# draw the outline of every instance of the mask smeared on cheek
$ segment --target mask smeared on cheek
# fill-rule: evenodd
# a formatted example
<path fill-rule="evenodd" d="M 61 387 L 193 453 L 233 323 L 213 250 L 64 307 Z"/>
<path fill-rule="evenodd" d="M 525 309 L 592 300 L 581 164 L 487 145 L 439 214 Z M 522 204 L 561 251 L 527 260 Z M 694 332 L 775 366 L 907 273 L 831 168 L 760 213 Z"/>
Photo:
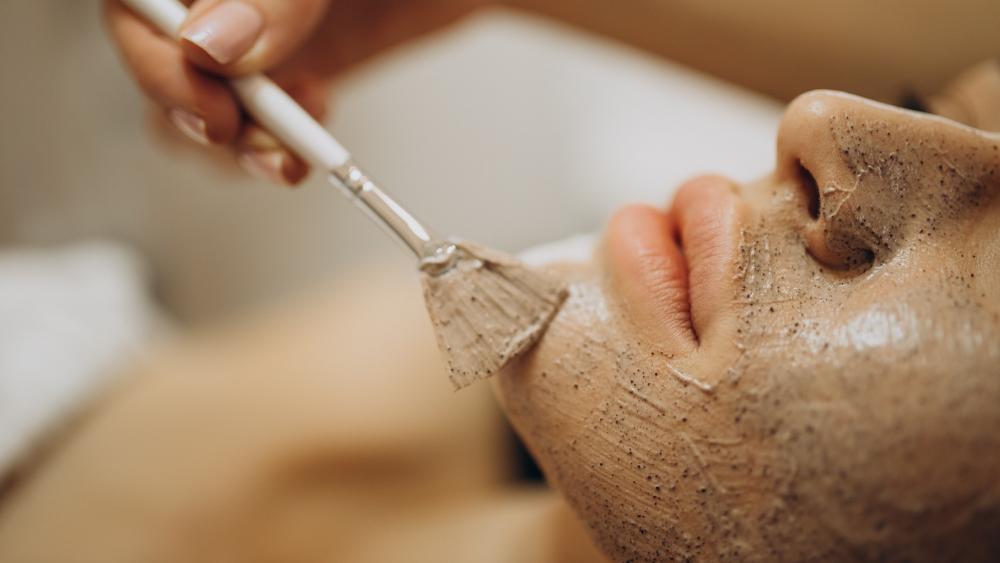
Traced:
<path fill-rule="evenodd" d="M 812 260 L 790 222 L 791 211 L 781 211 L 791 200 L 775 190 L 742 252 L 746 265 L 742 291 L 746 302 L 740 331 L 745 352 L 738 367 L 746 412 L 741 428 L 794 472 L 782 489 L 774 489 L 772 523 L 759 538 L 781 544 L 784 555 L 818 553 L 834 558 L 912 555 L 916 558 L 959 553 L 998 520 L 997 499 L 987 509 L 980 503 L 1000 463 L 1000 456 L 982 457 L 983 438 L 994 453 L 1000 442 L 989 429 L 1000 422 L 996 401 L 1000 396 L 1000 325 L 987 294 L 972 290 L 974 260 L 964 261 L 955 240 L 898 253 L 862 272 L 829 271 Z M 938 212 L 932 219 L 941 230 L 949 228 L 947 216 Z M 936 452 L 949 452 L 946 461 Z"/>

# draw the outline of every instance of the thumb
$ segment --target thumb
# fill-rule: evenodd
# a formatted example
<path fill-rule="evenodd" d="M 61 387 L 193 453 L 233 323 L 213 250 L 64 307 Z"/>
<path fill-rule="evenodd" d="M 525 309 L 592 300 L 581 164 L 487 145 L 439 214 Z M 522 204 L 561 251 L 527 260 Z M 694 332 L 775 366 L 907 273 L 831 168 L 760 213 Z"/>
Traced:
<path fill-rule="evenodd" d="M 186 55 L 193 63 L 211 72 L 232 76 L 266 71 L 283 62 L 303 45 L 326 14 L 330 0 L 196 0 L 191 7 L 189 17 L 182 27 L 180 38 Z"/>

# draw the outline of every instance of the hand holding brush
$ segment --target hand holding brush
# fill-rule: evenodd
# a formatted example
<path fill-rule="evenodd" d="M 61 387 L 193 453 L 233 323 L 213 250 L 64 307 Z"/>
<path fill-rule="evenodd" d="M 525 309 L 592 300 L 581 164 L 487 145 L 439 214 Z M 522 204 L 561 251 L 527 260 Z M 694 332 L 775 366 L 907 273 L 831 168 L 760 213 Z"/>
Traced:
<path fill-rule="evenodd" d="M 427 228 L 387 194 L 356 165 L 348 151 L 283 90 L 264 74 L 248 74 L 230 80 L 229 84 L 245 110 L 259 124 L 312 165 L 321 171 L 378 224 L 394 236 L 416 256 L 422 276 L 425 296 L 439 346 L 446 359 L 453 383 L 459 388 L 494 374 L 510 361 L 530 348 L 537 342 L 567 296 L 567 291 L 561 281 L 526 267 L 510 256 L 472 244 L 444 238 Z M 125 4 L 154 25 L 168 38 L 177 38 L 189 16 L 187 8 L 177 0 L 125 0 Z"/>

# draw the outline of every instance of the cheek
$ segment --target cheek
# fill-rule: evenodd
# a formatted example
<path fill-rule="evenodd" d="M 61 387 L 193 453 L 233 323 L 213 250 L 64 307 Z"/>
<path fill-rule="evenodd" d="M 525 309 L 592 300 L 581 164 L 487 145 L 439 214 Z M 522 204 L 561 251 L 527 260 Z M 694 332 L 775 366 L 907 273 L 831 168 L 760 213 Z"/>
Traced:
<path fill-rule="evenodd" d="M 613 364 L 607 360 L 613 356 L 611 342 L 615 340 L 609 330 L 611 323 L 600 291 L 594 283 L 570 283 L 570 296 L 538 345 L 528 354 L 508 366 L 493 382 L 505 411 L 515 427 L 543 465 L 548 452 L 556 445 L 572 440 L 579 431 L 582 423 L 607 394 L 613 380 Z"/>
<path fill-rule="evenodd" d="M 526 372 L 505 377 L 500 383 L 510 417 L 554 486 L 588 527 L 596 543 L 616 560 L 657 561 L 706 557 L 720 553 L 739 554 L 750 538 L 734 531 L 743 526 L 743 518 L 759 516 L 732 512 L 735 505 L 771 505 L 755 502 L 762 483 L 784 477 L 790 471 L 740 432 L 738 404 L 731 393 L 709 394 L 693 385 L 683 385 L 663 371 L 663 359 L 639 348 L 624 345 L 600 359 L 601 378 L 578 379 L 575 374 L 580 361 L 558 363 L 542 349 L 526 362 L 537 362 L 523 386 L 516 378 Z"/>

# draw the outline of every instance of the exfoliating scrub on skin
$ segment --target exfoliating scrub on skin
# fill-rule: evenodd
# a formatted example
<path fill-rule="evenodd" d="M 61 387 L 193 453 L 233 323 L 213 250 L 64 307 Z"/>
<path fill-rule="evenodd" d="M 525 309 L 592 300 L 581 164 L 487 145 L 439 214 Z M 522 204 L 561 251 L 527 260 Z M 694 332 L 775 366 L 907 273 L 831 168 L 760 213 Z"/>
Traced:
<path fill-rule="evenodd" d="M 505 409 L 548 476 L 587 525 L 594 540 L 616 561 L 708 560 L 771 561 L 835 560 L 984 561 L 997 552 L 996 531 L 1000 526 L 1000 297 L 1000 273 L 993 265 L 1000 242 L 1000 137 L 933 116 L 901 110 L 840 93 L 812 92 L 790 105 L 780 127 L 776 172 L 743 187 L 721 177 L 701 177 L 682 186 L 668 212 L 640 205 L 625 208 L 611 220 L 593 262 L 552 266 L 570 285 L 570 296 L 538 347 L 504 372 L 499 387 Z"/>

